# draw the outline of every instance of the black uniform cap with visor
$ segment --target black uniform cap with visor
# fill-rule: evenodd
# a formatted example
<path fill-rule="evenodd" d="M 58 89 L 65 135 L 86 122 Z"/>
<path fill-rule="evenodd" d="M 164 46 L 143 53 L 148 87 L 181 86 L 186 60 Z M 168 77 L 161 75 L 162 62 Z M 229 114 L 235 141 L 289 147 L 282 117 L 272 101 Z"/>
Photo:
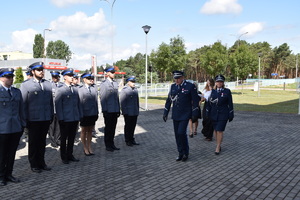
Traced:
<path fill-rule="evenodd" d="M 0 71 L 0 77 L 14 77 L 14 69 L 12 68 L 1 68 Z"/>
<path fill-rule="evenodd" d="M 176 70 L 171 73 L 173 73 L 173 77 L 174 79 L 178 79 L 183 76 L 184 76 L 184 73 L 185 72 Z"/>
<path fill-rule="evenodd" d="M 222 75 L 220 74 L 216 76 L 215 79 L 216 82 L 224 82 L 225 81 L 225 77 Z"/>

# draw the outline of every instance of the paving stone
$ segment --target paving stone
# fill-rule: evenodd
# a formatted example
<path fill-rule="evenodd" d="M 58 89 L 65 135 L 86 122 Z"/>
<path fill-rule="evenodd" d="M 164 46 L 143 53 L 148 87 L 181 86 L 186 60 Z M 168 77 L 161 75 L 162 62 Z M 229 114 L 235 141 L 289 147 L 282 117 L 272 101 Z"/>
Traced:
<path fill-rule="evenodd" d="M 1 199 L 114 199 L 122 200 L 131 199 L 225 199 L 300 199 L 299 189 L 300 185 L 300 151 L 299 144 L 300 116 L 291 114 L 279 114 L 252 112 L 236 112 L 234 120 L 227 125 L 222 146 L 222 153 L 218 156 L 214 155 L 215 141 L 209 142 L 205 141 L 201 133 L 201 123 L 199 123 L 198 133 L 194 138 L 189 138 L 190 150 L 190 159 L 186 162 L 176 162 L 177 153 L 171 118 L 166 123 L 162 121 L 163 106 L 158 105 L 149 105 L 149 111 L 141 111 L 137 124 L 135 138 L 140 145 L 132 147 L 126 146 L 124 139 L 124 120 L 122 115 L 118 120 L 115 142 L 116 146 L 121 147 L 120 151 L 109 152 L 105 151 L 103 130 L 104 126 L 102 114 L 96 124 L 97 138 L 93 138 L 92 145 L 96 155 L 88 157 L 83 154 L 83 148 L 81 142 L 77 142 L 74 147 L 74 155 L 81 160 L 77 163 L 63 164 L 59 157 L 59 149 L 51 147 L 48 140 L 45 157 L 47 164 L 53 169 L 49 172 L 45 171 L 39 174 L 31 173 L 28 161 L 28 144 L 23 137 L 17 152 L 13 175 L 21 179 L 20 183 L 16 184 L 10 183 L 6 186 L 0 188 Z"/>

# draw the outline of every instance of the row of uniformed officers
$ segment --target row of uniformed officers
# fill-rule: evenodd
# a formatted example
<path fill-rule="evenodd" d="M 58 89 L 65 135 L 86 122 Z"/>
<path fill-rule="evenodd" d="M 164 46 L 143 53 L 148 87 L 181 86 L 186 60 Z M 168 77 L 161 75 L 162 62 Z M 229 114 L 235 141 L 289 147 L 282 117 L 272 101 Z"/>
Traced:
<path fill-rule="evenodd" d="M 25 127 L 28 129 L 28 156 L 31 170 L 38 173 L 51 170 L 47 165 L 45 161 L 45 156 L 46 136 L 49 130 L 50 140 L 60 146 L 60 154 L 62 162 L 66 164 L 80 161 L 73 154 L 73 147 L 79 121 L 81 128 L 81 139 L 84 149 L 84 155 L 89 156 L 94 155 L 91 147 L 92 131 L 98 118 L 98 91 L 93 82 L 93 75 L 90 73 L 82 73 L 83 85 L 80 86 L 73 81 L 78 78 L 72 69 L 65 69 L 61 74 L 64 79 L 64 83 L 59 82 L 59 72 L 50 72 L 54 78 L 52 82 L 48 81 L 44 79 L 44 69 L 43 62 L 37 62 L 29 66 L 31 78 L 23 82 L 20 89 L 12 87 L 14 74 L 14 70 L 10 68 L 4 68 L 0 69 L 0 105 L 1 109 L 0 116 L 0 186 L 6 185 L 8 181 L 16 183 L 20 181 L 12 175 L 15 156 L 19 141 Z M 117 120 L 121 113 L 124 115 L 125 122 L 124 133 L 127 146 L 139 145 L 135 141 L 134 136 L 134 132 L 139 112 L 139 102 L 138 93 L 134 86 L 135 77 L 129 77 L 127 80 L 128 84 L 121 90 L 119 99 L 118 85 L 114 78 L 115 71 L 113 66 L 104 69 L 108 77 L 100 86 L 100 100 L 105 123 L 104 140 L 107 151 L 119 150 L 114 143 L 114 139 Z"/>

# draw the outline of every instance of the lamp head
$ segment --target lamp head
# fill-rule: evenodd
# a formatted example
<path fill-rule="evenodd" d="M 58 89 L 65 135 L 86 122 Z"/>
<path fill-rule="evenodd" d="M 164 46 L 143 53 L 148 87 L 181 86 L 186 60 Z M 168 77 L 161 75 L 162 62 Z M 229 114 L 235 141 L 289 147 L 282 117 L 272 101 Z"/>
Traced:
<path fill-rule="evenodd" d="M 151 26 L 146 25 L 142 27 L 145 33 L 147 34 L 150 30 Z"/>

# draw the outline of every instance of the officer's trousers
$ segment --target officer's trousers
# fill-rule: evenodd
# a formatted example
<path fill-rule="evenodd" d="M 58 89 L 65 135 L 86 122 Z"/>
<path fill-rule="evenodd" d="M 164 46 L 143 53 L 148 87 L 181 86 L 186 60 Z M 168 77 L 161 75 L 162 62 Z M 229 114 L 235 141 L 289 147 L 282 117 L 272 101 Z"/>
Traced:
<path fill-rule="evenodd" d="M 51 141 L 51 145 L 55 147 L 59 146 L 60 144 L 60 131 L 59 124 L 56 114 L 55 114 L 53 118 L 53 120 L 51 124 L 50 123 L 49 132 L 49 138 Z"/>
<path fill-rule="evenodd" d="M 178 151 L 180 156 L 184 155 L 188 156 L 189 154 L 189 148 L 187 136 L 186 131 L 187 133 L 187 128 L 189 120 L 185 120 L 179 121 L 173 120 L 173 124 L 174 128 L 176 142 Z"/>
<path fill-rule="evenodd" d="M 115 131 L 117 123 L 117 121 L 119 114 L 117 113 L 105 113 L 107 114 L 103 114 L 104 118 L 105 127 L 104 132 L 104 139 L 105 145 L 106 147 L 110 147 L 114 146 L 114 141 Z"/>
<path fill-rule="evenodd" d="M 22 132 L 18 132 L 16 133 L 4 134 L 0 134 L 0 179 L 6 178 L 7 176 L 12 175 L 13 168 L 15 157 L 16 152 L 20 139 Z"/>
<path fill-rule="evenodd" d="M 28 121 L 28 125 L 29 133 L 28 131 L 29 141 L 28 139 L 29 146 L 28 155 L 31 168 L 41 168 L 45 166 L 45 160 L 44 160 L 46 141 L 46 136 L 48 132 L 50 123 L 50 121 L 30 121 L 29 123 Z"/>
<path fill-rule="evenodd" d="M 60 152 L 62 161 L 63 160 L 67 160 L 73 157 L 73 150 L 75 137 L 77 132 L 78 121 L 74 121 L 72 122 L 60 122 L 61 137 Z"/>
<path fill-rule="evenodd" d="M 134 142 L 134 133 L 137 121 L 137 117 L 139 116 L 132 116 L 124 115 L 125 124 L 124 129 L 125 142 Z"/>

